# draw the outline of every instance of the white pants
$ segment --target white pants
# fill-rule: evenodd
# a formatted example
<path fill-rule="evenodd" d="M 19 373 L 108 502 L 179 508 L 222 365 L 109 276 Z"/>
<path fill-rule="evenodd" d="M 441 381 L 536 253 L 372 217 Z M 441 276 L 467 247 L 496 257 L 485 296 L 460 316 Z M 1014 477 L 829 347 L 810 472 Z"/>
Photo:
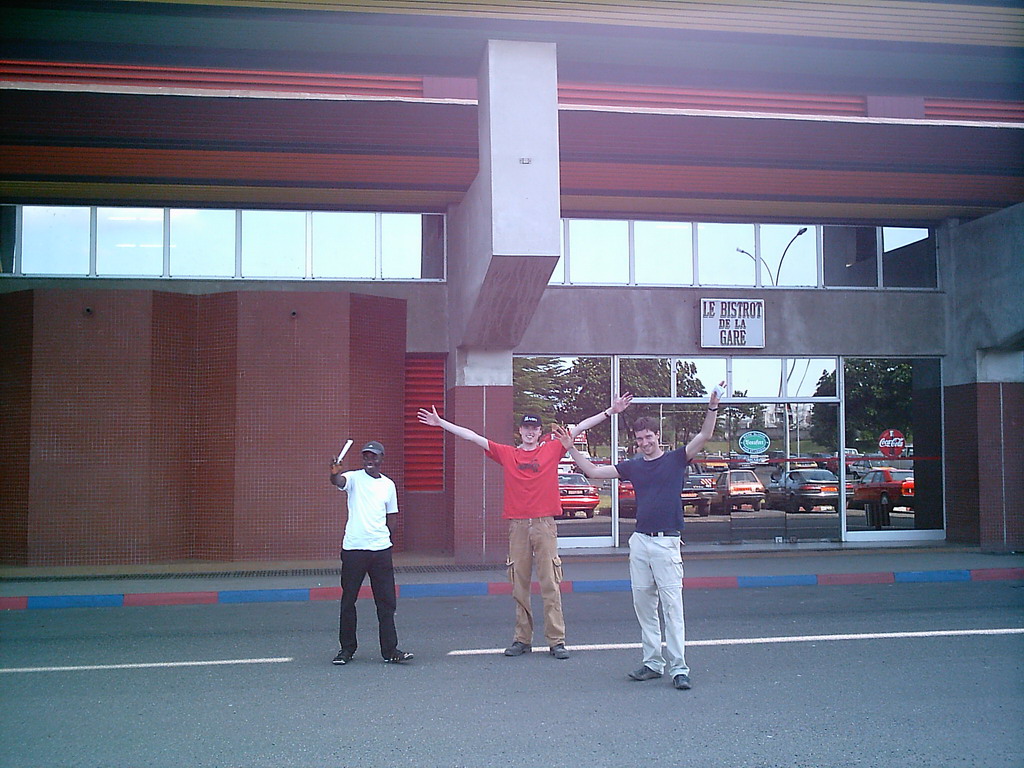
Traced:
<path fill-rule="evenodd" d="M 634 532 L 629 539 L 630 554 L 629 559 L 631 583 L 634 607 L 641 629 L 644 665 L 660 673 L 666 673 L 671 677 L 681 674 L 690 674 L 684 655 L 685 633 L 682 593 L 683 569 L 679 537 L 652 537 Z M 663 653 L 659 605 L 664 619 L 665 648 Z"/>

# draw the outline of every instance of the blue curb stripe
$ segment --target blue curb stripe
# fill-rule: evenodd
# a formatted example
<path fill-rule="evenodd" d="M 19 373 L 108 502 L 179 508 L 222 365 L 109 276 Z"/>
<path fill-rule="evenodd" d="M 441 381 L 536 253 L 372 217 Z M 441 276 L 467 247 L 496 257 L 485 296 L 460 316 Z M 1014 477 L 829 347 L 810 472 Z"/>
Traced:
<path fill-rule="evenodd" d="M 399 596 L 403 598 L 433 597 L 444 596 L 475 596 L 488 595 L 488 584 L 483 582 L 465 582 L 463 583 L 435 583 L 413 584 L 403 584 L 399 586 Z"/>
<path fill-rule="evenodd" d="M 219 603 L 243 603 L 268 602 L 308 601 L 310 597 L 310 589 L 267 589 L 263 590 L 242 590 L 222 591 L 218 593 Z"/>
<path fill-rule="evenodd" d="M 43 609 L 89 607 L 123 607 L 124 601 L 124 594 L 107 594 L 105 595 L 78 595 L 40 596 L 28 597 L 27 604 L 27 609 Z"/>
<path fill-rule="evenodd" d="M 572 590 L 574 593 L 587 592 L 610 592 L 631 591 L 631 584 L 629 580 L 574 580 L 572 583 Z"/>
<path fill-rule="evenodd" d="M 971 581 L 971 575 L 969 570 L 939 570 L 937 571 L 921 571 L 897 572 L 894 574 L 895 582 L 899 583 L 926 582 L 950 582 Z"/>
<path fill-rule="evenodd" d="M 752 587 L 810 586 L 814 586 L 818 583 L 816 574 L 807 574 L 805 575 L 748 576 L 741 576 L 737 577 L 737 586 L 741 588 Z"/>

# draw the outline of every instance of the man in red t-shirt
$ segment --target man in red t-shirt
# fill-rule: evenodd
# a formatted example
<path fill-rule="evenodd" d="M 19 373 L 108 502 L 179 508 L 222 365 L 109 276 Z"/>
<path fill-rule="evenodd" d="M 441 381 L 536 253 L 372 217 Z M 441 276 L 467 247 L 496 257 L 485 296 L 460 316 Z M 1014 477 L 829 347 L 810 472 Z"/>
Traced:
<path fill-rule="evenodd" d="M 551 654 L 558 659 L 570 658 L 565 645 L 565 630 L 559 583 L 562 577 L 554 516 L 560 514 L 558 479 L 558 463 L 566 451 L 557 440 L 541 441 L 542 423 L 538 416 L 528 413 L 521 418 L 519 429 L 522 442 L 516 447 L 493 442 L 471 430 L 442 419 L 433 408 L 418 410 L 418 418 L 424 424 L 440 427 L 453 434 L 476 444 L 487 452 L 487 456 L 502 466 L 504 479 L 503 517 L 509 521 L 509 555 L 507 563 L 516 607 L 516 622 L 513 643 L 505 651 L 506 656 L 518 656 L 532 650 L 533 618 L 530 601 L 532 573 L 535 563 L 544 607 L 545 637 Z M 573 437 L 628 407 L 632 395 L 624 395 L 614 401 L 611 407 L 583 421 L 571 430 Z"/>

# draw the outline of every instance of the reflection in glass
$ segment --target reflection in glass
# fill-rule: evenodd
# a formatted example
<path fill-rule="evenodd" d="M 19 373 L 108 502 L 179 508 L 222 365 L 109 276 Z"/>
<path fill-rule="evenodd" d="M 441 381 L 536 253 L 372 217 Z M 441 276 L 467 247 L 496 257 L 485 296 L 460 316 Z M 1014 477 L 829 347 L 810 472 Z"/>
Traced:
<path fill-rule="evenodd" d="M 117 208 L 99 207 L 97 213 L 97 274 L 105 275 L 163 276 L 163 210 L 158 208 Z"/>
<path fill-rule="evenodd" d="M 629 222 L 616 220 L 589 220 L 571 219 L 569 223 L 569 282 L 577 283 L 627 284 L 629 279 Z"/>
<path fill-rule="evenodd" d="M 236 216 L 233 210 L 170 209 L 170 275 L 176 277 L 233 277 L 235 273 L 235 228 Z"/>
<path fill-rule="evenodd" d="M 643 285 L 692 285 L 693 260 L 692 255 L 692 225 L 688 223 L 645 221 L 636 221 L 633 225 L 634 249 L 634 271 L 635 283 Z"/>
<path fill-rule="evenodd" d="M 822 252 L 824 281 L 826 286 L 847 287 L 872 287 L 877 285 L 878 247 L 877 230 L 873 227 L 825 226 L 822 230 Z"/>
<path fill-rule="evenodd" d="M 301 278 L 305 276 L 305 234 L 306 214 L 301 212 L 269 211 L 242 211 L 242 273 L 244 277 L 254 277 Z"/>
<path fill-rule="evenodd" d="M 760 225 L 760 254 L 762 261 L 761 285 L 792 286 L 817 286 L 816 236 L 814 227 L 790 225 Z"/>
<path fill-rule="evenodd" d="M 374 213 L 354 213 L 312 212 L 312 260 L 314 277 L 361 279 L 373 279 L 376 275 L 375 259 L 376 217 Z"/>
<path fill-rule="evenodd" d="M 620 374 L 620 392 L 630 392 L 636 397 L 671 397 L 671 368 L 669 358 L 624 358 L 620 360 L 619 370 Z"/>
<path fill-rule="evenodd" d="M 744 397 L 779 397 L 783 385 L 782 372 L 782 361 L 777 358 L 744 358 L 733 358 L 731 390 L 729 394 Z"/>
<path fill-rule="evenodd" d="M 786 361 L 785 386 L 780 394 L 792 397 L 808 397 L 823 394 L 817 391 L 821 382 L 834 378 L 836 367 L 836 358 L 791 358 Z"/>
<path fill-rule="evenodd" d="M 40 206 L 23 206 L 22 213 L 21 270 L 24 274 L 69 275 L 87 275 L 89 271 L 90 231 L 90 209 L 86 207 Z"/>
<path fill-rule="evenodd" d="M 701 285 L 722 285 L 753 286 L 755 273 L 754 250 L 754 226 L 750 224 L 716 224 L 703 223 L 697 224 L 698 280 Z"/>
<path fill-rule="evenodd" d="M 381 258 L 383 279 L 414 279 L 421 277 L 421 256 L 423 245 L 421 215 L 415 214 L 383 213 L 381 217 Z"/>
<path fill-rule="evenodd" d="M 883 286 L 888 287 L 913 287 L 934 288 L 937 284 L 936 253 L 936 240 L 929 229 L 884 227 L 882 231 L 883 269 Z"/>
<path fill-rule="evenodd" d="M 722 358 L 697 358 L 693 359 L 676 359 L 676 397 L 707 397 L 718 383 L 726 380 L 726 360 Z"/>

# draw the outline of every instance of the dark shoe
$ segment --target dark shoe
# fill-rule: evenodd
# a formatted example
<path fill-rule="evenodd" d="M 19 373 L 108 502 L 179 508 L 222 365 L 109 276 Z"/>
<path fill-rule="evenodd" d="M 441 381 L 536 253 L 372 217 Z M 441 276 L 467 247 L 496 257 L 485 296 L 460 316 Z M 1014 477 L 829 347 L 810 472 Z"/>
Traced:
<path fill-rule="evenodd" d="M 556 658 L 561 660 L 568 659 L 570 655 L 564 644 L 559 644 L 549 649 L 550 654 Z"/>
<path fill-rule="evenodd" d="M 676 689 L 684 690 L 688 690 L 692 687 L 689 678 L 687 674 L 679 674 L 674 676 L 673 680 L 673 684 Z"/>
<path fill-rule="evenodd" d="M 332 662 L 335 665 L 344 665 L 350 662 L 353 656 L 353 654 L 343 649 L 338 652 L 338 653 Z"/>
<path fill-rule="evenodd" d="M 516 640 L 512 645 L 505 649 L 504 655 L 509 656 L 518 656 L 531 651 L 531 645 Z"/>
<path fill-rule="evenodd" d="M 656 671 L 645 665 L 640 668 L 628 674 L 629 678 L 636 681 L 645 681 L 655 679 L 662 677 L 662 673 Z"/>
<path fill-rule="evenodd" d="M 392 655 L 384 659 L 385 663 L 403 663 L 413 659 L 413 654 L 411 653 L 396 649 L 392 654 Z"/>

